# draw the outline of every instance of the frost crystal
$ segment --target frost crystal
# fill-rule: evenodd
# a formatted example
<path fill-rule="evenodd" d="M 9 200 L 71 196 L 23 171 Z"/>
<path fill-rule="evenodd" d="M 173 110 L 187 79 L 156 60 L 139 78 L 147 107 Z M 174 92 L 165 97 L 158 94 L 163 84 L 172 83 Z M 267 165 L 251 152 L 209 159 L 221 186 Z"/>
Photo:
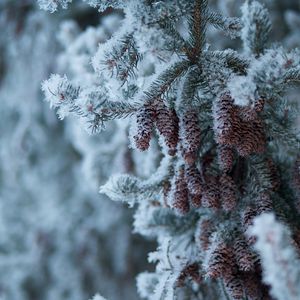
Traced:
<path fill-rule="evenodd" d="M 257 99 L 256 92 L 256 86 L 254 82 L 249 80 L 247 77 L 243 76 L 236 76 L 231 79 L 228 84 L 228 88 L 233 98 L 236 105 L 242 106 L 246 106 L 250 105 L 255 102 L 256 97 Z"/>

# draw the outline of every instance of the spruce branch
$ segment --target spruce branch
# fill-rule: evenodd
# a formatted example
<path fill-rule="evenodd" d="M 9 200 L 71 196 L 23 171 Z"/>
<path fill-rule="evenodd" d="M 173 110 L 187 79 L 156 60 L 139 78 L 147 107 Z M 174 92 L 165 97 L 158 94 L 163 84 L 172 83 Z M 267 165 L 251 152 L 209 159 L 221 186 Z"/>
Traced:
<path fill-rule="evenodd" d="M 179 218 L 177 214 L 167 208 L 159 208 L 153 212 L 153 215 L 149 226 L 157 229 L 164 230 L 168 234 L 172 236 L 177 236 L 183 234 L 196 224 L 198 217 L 196 213 L 192 213 L 182 216 Z"/>
<path fill-rule="evenodd" d="M 299 58 L 299 51 L 296 50 L 288 52 L 281 48 L 267 50 L 258 58 L 253 60 L 247 69 L 245 76 L 232 76 L 227 84 L 236 104 L 243 106 L 250 105 L 255 105 L 256 99 L 275 99 L 283 96 L 290 83 L 297 82 Z"/>
<path fill-rule="evenodd" d="M 172 87 L 185 73 L 190 65 L 190 62 L 185 60 L 181 60 L 183 61 L 176 62 L 172 64 L 169 67 L 162 71 L 152 83 L 148 89 L 144 93 L 143 103 L 144 102 L 152 102 L 159 99 L 163 98 L 165 95 Z"/>
<path fill-rule="evenodd" d="M 259 195 L 264 192 L 271 192 L 276 190 L 280 184 L 279 179 L 277 177 L 277 173 L 274 168 L 274 164 L 272 161 L 264 159 L 263 157 L 257 155 L 253 155 L 248 161 L 248 176 L 249 192 L 254 194 Z"/>
<path fill-rule="evenodd" d="M 72 0 L 37 0 L 40 7 L 40 8 L 51 12 L 52 13 L 56 11 L 60 5 L 63 9 L 67 9 L 68 8 L 68 4 L 72 2 Z"/>
<path fill-rule="evenodd" d="M 300 67 L 295 67 L 287 71 L 284 77 L 284 82 L 291 84 L 295 83 L 296 84 L 298 85 L 300 82 Z"/>
<path fill-rule="evenodd" d="M 178 92 L 179 94 L 177 99 L 176 106 L 177 111 L 179 114 L 183 112 L 188 109 L 193 108 L 195 105 L 198 87 L 201 83 L 199 80 L 199 74 L 201 74 L 198 68 L 199 67 L 191 67 L 185 75 L 182 80 L 180 88 Z"/>
<path fill-rule="evenodd" d="M 122 38 L 108 51 L 104 53 L 104 57 L 101 63 L 105 69 L 113 76 L 120 80 L 123 85 L 128 81 L 130 77 L 135 77 L 135 70 L 136 72 L 138 62 L 142 59 L 142 57 L 138 50 L 132 34 L 127 34 Z"/>
<path fill-rule="evenodd" d="M 169 36 L 172 38 L 172 42 L 166 45 L 166 50 L 168 50 L 176 53 L 180 53 L 182 52 L 187 54 L 188 53 L 189 45 L 180 34 L 176 28 L 174 26 L 173 22 L 169 21 L 171 20 L 166 20 L 166 22 L 162 24 L 161 25 L 162 30 Z"/>
<path fill-rule="evenodd" d="M 210 23 L 218 29 L 219 29 L 223 30 L 226 35 L 233 39 L 238 37 L 242 34 L 241 33 L 242 26 L 240 18 L 232 17 L 233 18 L 228 17 L 224 17 L 224 16 L 218 13 L 211 11 L 208 12 L 207 21 Z"/>
<path fill-rule="evenodd" d="M 98 8 L 98 10 L 102 12 L 103 11 L 109 8 L 112 8 L 119 9 L 124 7 L 124 2 L 126 1 L 120 0 L 83 0 L 83 1 L 88 3 L 90 6 Z"/>
<path fill-rule="evenodd" d="M 119 201 L 128 203 L 131 207 L 132 206 L 140 199 L 140 181 L 136 178 L 131 176 L 125 175 L 118 175 L 110 178 L 108 182 L 100 188 L 100 193 L 106 194 L 110 198 L 115 201 Z"/>
<path fill-rule="evenodd" d="M 205 41 L 205 36 L 207 20 L 207 7 L 208 3 L 207 0 L 195 0 L 194 9 L 191 19 L 189 20 L 190 24 L 190 38 L 189 42 L 191 46 L 191 49 L 188 49 L 187 53 L 189 58 L 191 62 L 196 63 L 198 62 L 199 58 L 199 56 L 203 48 Z"/>
<path fill-rule="evenodd" d="M 227 67 L 229 68 L 235 73 L 242 75 L 246 75 L 249 67 L 250 65 L 250 60 L 240 55 L 238 52 L 231 49 L 226 49 L 228 50 L 220 51 L 213 51 L 212 50 L 211 55 L 216 57 L 218 59 L 223 59 L 227 62 Z"/>
<path fill-rule="evenodd" d="M 164 1 L 152 1 L 148 5 L 150 9 L 144 17 L 143 23 L 148 26 L 163 25 L 170 21 L 174 23 L 183 17 L 188 16 L 193 12 L 194 6 L 194 0 L 183 1 L 179 0 L 166 0 Z M 146 11 L 138 11 L 143 15 Z M 144 8 L 144 4 L 142 7 Z"/>
<path fill-rule="evenodd" d="M 90 121 L 91 125 L 90 126 L 92 129 L 92 133 L 96 133 L 105 128 L 105 123 L 108 121 L 127 118 L 135 114 L 138 109 L 137 105 L 133 105 L 126 102 L 116 101 L 113 102 L 105 99 L 100 102 L 93 108 L 90 109 L 94 115 L 94 119 Z M 91 94 L 90 97 L 93 101 L 97 100 L 98 97 L 93 98 L 93 94 Z M 103 99 L 103 94 L 98 99 Z"/>
<path fill-rule="evenodd" d="M 267 43 L 271 29 L 271 24 L 269 14 L 266 8 L 261 4 L 257 1 L 253 0 L 247 0 L 242 7 L 242 21 L 243 27 L 241 32 L 241 36 L 244 46 L 245 51 L 250 54 L 258 56 L 263 53 Z"/>
<path fill-rule="evenodd" d="M 114 102 L 107 99 L 107 91 L 85 91 L 69 82 L 66 76 L 62 77 L 53 74 L 49 80 L 43 82 L 42 88 L 46 96 L 46 100 L 50 102 L 51 107 L 57 108 L 57 113 L 61 119 L 70 114 L 73 114 L 82 119 L 87 124 L 87 128 L 91 130 L 92 133 L 96 133 L 105 128 L 105 122 L 117 119 L 125 118 L 133 114 L 137 111 L 137 106 L 129 103 L 117 101 Z"/>
<path fill-rule="evenodd" d="M 45 92 L 46 100 L 50 102 L 50 106 L 55 108 L 60 107 L 66 107 L 71 110 L 76 110 L 80 108 L 75 104 L 75 100 L 77 99 L 80 93 L 80 87 L 72 85 L 69 81 L 66 76 L 62 77 L 61 76 L 52 74 L 49 80 L 43 82 L 42 86 L 42 90 Z M 61 113 L 60 117 L 62 118 L 65 116 Z"/>

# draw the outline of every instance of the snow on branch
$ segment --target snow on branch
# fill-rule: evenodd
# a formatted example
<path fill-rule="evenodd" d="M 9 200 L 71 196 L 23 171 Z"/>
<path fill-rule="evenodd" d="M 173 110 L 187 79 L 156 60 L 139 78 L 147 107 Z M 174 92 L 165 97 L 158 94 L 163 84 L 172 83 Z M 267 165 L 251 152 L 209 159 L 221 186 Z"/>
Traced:
<path fill-rule="evenodd" d="M 243 26 L 241 34 L 241 37 L 243 41 L 245 50 L 248 53 L 252 53 L 258 55 L 262 53 L 265 48 L 269 35 L 271 28 L 271 24 L 269 14 L 267 9 L 263 5 L 256 1 L 251 0 L 247 0 L 242 7 L 242 20 Z"/>
<path fill-rule="evenodd" d="M 50 11 L 51 13 L 56 12 L 60 5 L 63 9 L 67 9 L 68 5 L 68 4 L 72 2 L 72 0 L 38 0 L 38 3 L 41 9 L 48 11 Z"/>
<path fill-rule="evenodd" d="M 100 10 L 98 11 L 103 11 L 109 7 L 117 8 L 121 8 L 124 2 L 127 2 L 123 0 L 83 0 L 83 1 L 88 3 L 89 5 L 93 7 L 96 7 Z"/>
<path fill-rule="evenodd" d="M 135 177 L 124 174 L 118 174 L 110 177 L 107 183 L 100 187 L 100 193 L 106 194 L 110 198 L 114 201 L 126 202 L 131 206 L 140 201 L 146 199 L 144 198 L 149 198 L 153 195 L 157 194 L 161 188 L 160 185 L 153 184 L 152 182 L 147 181 L 143 181 Z"/>
<path fill-rule="evenodd" d="M 122 37 L 117 36 L 118 42 L 113 39 L 108 41 L 105 46 L 101 45 L 101 46 L 93 59 L 93 65 L 96 71 L 100 73 L 107 72 L 107 77 L 115 77 L 123 84 L 128 81 L 130 77 L 135 77 L 135 71 L 136 71 L 138 62 L 140 61 L 142 57 L 138 50 L 134 39 L 132 34 L 125 33 Z"/>
<path fill-rule="evenodd" d="M 158 74 L 156 79 L 152 82 L 148 90 L 144 92 L 144 102 L 151 102 L 158 99 L 162 98 L 178 80 L 180 78 L 185 74 L 188 69 L 190 62 L 185 60 L 180 61 L 172 61 Z"/>
<path fill-rule="evenodd" d="M 274 297 L 279 300 L 296 300 L 300 299 L 300 287 L 299 283 L 300 279 L 300 262 L 298 254 L 292 245 L 291 234 L 287 227 L 276 221 L 273 214 L 263 214 L 254 219 L 254 225 L 249 230 L 249 235 L 254 235 L 257 239 L 255 246 L 261 257 L 261 260 L 264 272 L 263 273 L 264 279 L 266 283 L 271 285 L 271 292 Z"/>
<path fill-rule="evenodd" d="M 64 9 L 68 9 L 68 4 L 72 2 L 74 0 L 37 0 L 39 5 L 41 9 L 43 9 L 52 13 L 58 10 L 59 6 Z M 91 7 L 96 7 L 100 10 L 98 11 L 103 11 L 108 8 L 110 7 L 117 8 L 122 8 L 122 5 L 124 1 L 116 0 L 83 0 L 83 1 L 88 3 Z"/>
<path fill-rule="evenodd" d="M 258 58 L 252 61 L 247 71 L 247 75 L 233 75 L 228 83 L 228 88 L 236 104 L 242 106 L 253 105 L 258 98 L 273 99 L 277 96 L 283 94 L 290 83 L 299 83 L 299 70 L 300 54 L 299 50 L 295 50 L 288 52 L 282 48 L 266 50 L 265 53 Z"/>
<path fill-rule="evenodd" d="M 97 294 L 90 300 L 107 300 L 105 298 L 98 294 Z"/>
<path fill-rule="evenodd" d="M 210 11 L 207 18 L 210 23 L 217 28 L 222 30 L 226 33 L 225 34 L 232 38 L 236 38 L 240 36 L 242 27 L 240 19 L 235 17 L 229 18 L 231 17 L 225 17 L 222 15 L 215 12 Z"/>
<path fill-rule="evenodd" d="M 137 178 L 127 175 L 114 175 L 116 176 L 111 176 L 108 182 L 100 188 L 100 193 L 106 194 L 109 198 L 115 201 L 127 202 L 128 204 L 132 206 L 138 201 L 140 193 L 140 182 Z"/>
<path fill-rule="evenodd" d="M 42 84 L 42 90 L 44 91 L 46 100 L 50 102 L 50 106 L 58 109 L 57 112 L 61 119 L 70 114 L 74 114 L 80 118 L 85 124 L 87 129 L 94 133 L 98 132 L 105 128 L 105 122 L 116 119 L 125 118 L 132 114 L 136 111 L 137 107 L 126 102 L 116 101 L 109 101 L 107 98 L 108 91 L 103 87 L 95 90 L 85 89 L 82 90 L 80 87 L 73 84 L 68 80 L 66 76 L 62 77 L 58 75 L 52 74 L 52 76 Z"/>

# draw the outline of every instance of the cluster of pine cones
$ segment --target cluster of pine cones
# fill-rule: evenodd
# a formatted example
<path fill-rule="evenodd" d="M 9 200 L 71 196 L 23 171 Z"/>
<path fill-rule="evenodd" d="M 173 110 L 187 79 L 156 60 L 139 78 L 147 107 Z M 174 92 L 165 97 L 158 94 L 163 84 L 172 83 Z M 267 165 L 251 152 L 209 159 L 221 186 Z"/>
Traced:
<path fill-rule="evenodd" d="M 144 105 L 138 112 L 136 118 L 137 126 L 137 132 L 134 138 L 137 148 L 143 151 L 148 149 L 155 126 L 159 134 L 164 138 L 169 154 L 178 158 L 169 181 L 165 182 L 163 190 L 165 206 L 172 208 L 180 215 L 187 214 L 193 208 L 201 208 L 210 209 L 211 213 L 201 218 L 197 226 L 195 237 L 196 242 L 203 257 L 203 262 L 197 262 L 187 265 L 182 271 L 178 279 L 178 286 L 182 286 L 187 278 L 191 279 L 200 284 L 203 277 L 222 280 L 227 291 L 234 299 L 242 299 L 246 295 L 250 300 L 270 299 L 268 287 L 263 284 L 261 278 L 261 268 L 259 259 L 252 249 L 254 237 L 248 236 L 246 232 L 253 221 L 254 217 L 264 212 L 275 211 L 271 195 L 278 190 L 281 184 L 273 160 L 265 156 L 267 139 L 261 114 L 266 103 L 263 99 L 257 100 L 252 107 L 241 107 L 234 104 L 234 100 L 229 93 L 223 93 L 214 103 L 212 109 L 213 119 L 214 147 L 200 157 L 199 152 L 202 141 L 200 125 L 197 109 L 188 109 L 177 114 L 175 109 L 167 107 L 161 99 Z M 270 186 L 259 193 L 257 197 L 244 205 L 240 205 L 239 201 L 243 196 L 243 178 L 238 169 L 245 170 L 245 165 L 238 166 L 253 153 L 262 157 Z M 239 228 L 227 228 L 227 234 L 221 235 L 221 225 L 215 223 L 224 220 L 223 215 L 235 218 L 240 218 L 234 223 L 239 224 Z M 300 159 L 295 164 L 294 188 L 300 190 Z"/>

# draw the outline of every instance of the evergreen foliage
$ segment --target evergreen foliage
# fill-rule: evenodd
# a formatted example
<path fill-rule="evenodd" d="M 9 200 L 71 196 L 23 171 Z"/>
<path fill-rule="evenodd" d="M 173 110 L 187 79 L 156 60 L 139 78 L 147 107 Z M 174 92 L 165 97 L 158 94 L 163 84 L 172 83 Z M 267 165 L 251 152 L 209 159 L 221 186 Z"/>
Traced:
<path fill-rule="evenodd" d="M 109 8 L 121 15 L 119 27 L 107 41 L 99 40 L 97 34 L 84 32 L 86 39 L 78 42 L 93 65 L 83 76 L 79 70 L 67 76 L 53 75 L 41 85 L 46 100 L 56 109 L 59 117 L 74 116 L 90 134 L 100 133 L 105 126 L 111 135 L 106 139 L 123 136 L 121 144 L 127 146 L 123 135 L 129 135 L 131 159 L 136 163 L 123 174 L 114 175 L 99 189 L 114 201 L 126 202 L 136 208 L 134 219 L 134 231 L 157 241 L 157 250 L 149 254 L 148 261 L 156 264 L 155 271 L 142 273 L 137 278 L 137 288 L 141 297 L 150 300 L 167 299 L 299 299 L 300 198 L 299 135 L 295 126 L 298 109 L 293 92 L 300 78 L 300 50 L 272 43 L 272 20 L 287 18 L 292 13 L 287 11 L 270 14 L 263 1 L 247 0 L 242 2 L 197 0 L 140 0 L 114 1 L 86 0 L 87 4 L 98 9 L 101 14 Z M 71 1 L 38 0 L 41 7 L 53 13 L 60 6 L 65 9 Z M 236 6 L 241 8 L 241 17 L 225 16 L 213 10 L 223 5 L 229 11 Z M 66 52 L 65 62 L 75 69 L 76 55 Z M 288 24 L 292 36 L 298 30 L 291 19 Z M 217 32 L 222 32 L 229 41 L 218 42 Z M 108 149 L 117 155 L 119 148 Z M 268 5 L 274 8 L 281 0 Z M 227 47 L 231 44 L 236 46 L 234 50 Z M 62 38 L 67 40 L 67 31 Z M 84 43 L 93 43 L 90 48 Z M 285 34 L 279 30 L 275 34 Z M 111 144 L 103 138 L 103 143 Z"/>

